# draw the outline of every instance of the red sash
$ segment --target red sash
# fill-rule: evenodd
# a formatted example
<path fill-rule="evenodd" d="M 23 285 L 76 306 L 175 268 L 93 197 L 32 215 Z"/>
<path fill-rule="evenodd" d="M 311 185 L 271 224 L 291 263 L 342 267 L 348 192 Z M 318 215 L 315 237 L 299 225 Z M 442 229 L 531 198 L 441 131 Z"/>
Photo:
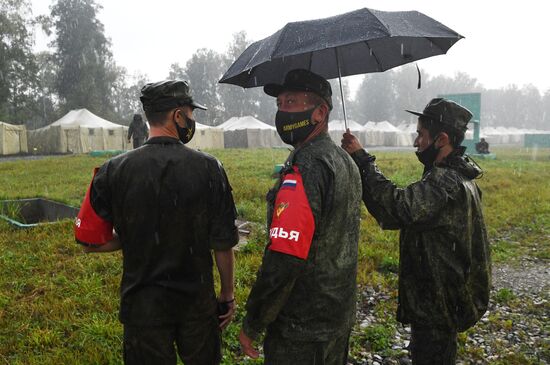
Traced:
<path fill-rule="evenodd" d="M 80 210 L 75 220 L 74 228 L 75 240 L 79 243 L 86 245 L 92 245 L 97 246 L 102 245 L 113 239 L 113 224 L 96 214 L 90 202 L 90 194 L 92 183 L 90 183 Z M 94 178 L 99 168 L 95 168 L 93 174 Z"/>
<path fill-rule="evenodd" d="M 302 176 L 295 165 L 293 171 L 284 175 L 282 183 L 276 198 L 270 230 L 270 244 L 268 248 L 273 251 L 284 253 L 290 255 L 303 259 L 307 259 L 312 241 L 315 228 L 314 218 L 303 185 Z"/>

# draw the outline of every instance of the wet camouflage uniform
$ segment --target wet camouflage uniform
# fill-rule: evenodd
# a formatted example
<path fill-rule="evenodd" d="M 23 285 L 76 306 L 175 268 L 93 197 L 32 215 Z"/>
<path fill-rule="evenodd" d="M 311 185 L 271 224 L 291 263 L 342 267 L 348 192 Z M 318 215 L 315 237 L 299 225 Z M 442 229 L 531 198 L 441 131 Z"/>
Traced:
<path fill-rule="evenodd" d="M 149 131 L 147 126 L 140 115 L 136 114 L 131 122 L 128 130 L 127 139 L 133 138 L 133 148 L 138 148 L 144 143 L 148 136 Z"/>
<path fill-rule="evenodd" d="M 256 338 L 267 328 L 264 346 L 266 364 L 346 364 L 349 334 L 355 319 L 357 253 L 360 213 L 360 178 L 356 167 L 350 157 L 340 148 L 335 145 L 327 134 L 321 134 L 292 153 L 285 165 L 287 170 L 292 165 L 297 166 L 302 175 L 305 191 L 315 220 L 315 229 L 312 243 L 306 260 L 267 249 L 246 305 L 247 314 L 243 321 L 243 330 L 251 338 Z M 267 215 L 268 229 L 273 217 L 275 198 L 281 186 L 280 180 L 267 195 L 268 209 Z"/>
<path fill-rule="evenodd" d="M 220 341 L 212 267 L 211 249 L 224 250 L 231 248 L 238 242 L 238 234 L 234 222 L 236 214 L 230 187 L 225 172 L 217 160 L 211 156 L 186 147 L 177 139 L 169 137 L 155 137 L 148 140 L 144 146 L 109 160 L 101 167 L 93 181 L 91 201 L 95 211 L 105 219 L 112 221 L 122 243 L 123 261 L 123 274 L 121 284 L 120 320 L 124 325 L 125 364 L 176 364 L 175 341 L 179 354 L 185 364 L 207 365 L 220 363 Z"/>
<path fill-rule="evenodd" d="M 368 209 L 383 229 L 400 229 L 399 303 L 397 313 L 398 321 L 412 324 L 413 340 L 411 344 L 414 364 L 452 364 L 456 355 L 456 332 L 468 329 L 478 321 L 487 309 L 490 286 L 490 251 L 482 212 L 481 191 L 473 180 L 482 172 L 463 156 L 464 148 L 455 151 L 440 163 L 425 171 L 422 180 L 400 189 L 381 173 L 374 162 L 374 157 L 362 150 L 355 152 L 352 156 L 360 169 L 363 186 L 363 199 Z M 415 352 L 414 345 L 424 350 Z"/>

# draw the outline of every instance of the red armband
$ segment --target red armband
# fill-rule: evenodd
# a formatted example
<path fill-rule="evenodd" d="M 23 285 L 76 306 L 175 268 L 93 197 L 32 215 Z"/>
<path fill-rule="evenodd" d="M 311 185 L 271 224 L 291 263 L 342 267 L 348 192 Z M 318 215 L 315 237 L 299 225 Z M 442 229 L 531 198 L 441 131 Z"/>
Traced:
<path fill-rule="evenodd" d="M 303 184 L 302 177 L 297 167 L 293 167 L 294 172 L 288 173 L 284 177 L 276 198 L 272 220 L 270 228 L 270 244 L 268 249 L 297 257 L 303 259 L 307 259 L 312 241 L 315 228 L 314 218 L 305 191 Z"/>
<path fill-rule="evenodd" d="M 86 245 L 92 245 L 97 246 L 102 245 L 113 239 L 113 224 L 110 222 L 97 215 L 90 202 L 90 195 L 92 183 L 90 183 L 79 212 L 75 220 L 74 228 L 75 240 L 79 243 Z M 94 178 L 99 168 L 94 168 Z"/>

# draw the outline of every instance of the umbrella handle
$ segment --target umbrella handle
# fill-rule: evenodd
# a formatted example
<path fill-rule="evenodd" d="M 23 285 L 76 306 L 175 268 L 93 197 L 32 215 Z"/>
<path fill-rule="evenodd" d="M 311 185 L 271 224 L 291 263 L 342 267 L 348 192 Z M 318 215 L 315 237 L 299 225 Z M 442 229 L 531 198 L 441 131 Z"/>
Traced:
<path fill-rule="evenodd" d="M 347 130 L 348 127 L 347 122 L 347 118 L 345 102 L 341 77 L 341 73 L 339 55 L 337 46 L 336 48 L 335 46 L 336 60 L 338 72 L 339 84 L 341 96 L 342 106 L 343 110 L 344 120 L 345 129 Z"/>

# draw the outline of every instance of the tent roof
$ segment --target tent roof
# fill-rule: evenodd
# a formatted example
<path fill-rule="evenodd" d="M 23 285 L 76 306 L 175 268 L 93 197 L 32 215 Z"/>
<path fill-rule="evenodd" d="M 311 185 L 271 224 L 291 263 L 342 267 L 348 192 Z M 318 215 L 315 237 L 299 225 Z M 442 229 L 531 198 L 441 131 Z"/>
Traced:
<path fill-rule="evenodd" d="M 374 130 L 392 132 L 399 132 L 400 130 L 387 121 L 377 122 L 374 128 Z"/>
<path fill-rule="evenodd" d="M 369 130 L 374 130 L 376 125 L 376 123 L 372 121 L 368 121 L 364 126 L 364 129 Z"/>
<path fill-rule="evenodd" d="M 274 130 L 275 128 L 251 116 L 246 116 L 244 117 L 233 117 L 228 120 L 220 125 L 218 127 L 224 130 L 229 131 L 247 129 L 255 129 L 270 130 Z"/>
<path fill-rule="evenodd" d="M 202 124 L 198 122 L 195 122 L 195 125 L 196 129 L 200 130 L 218 128 L 220 127 L 207 126 L 209 125 Z"/>
<path fill-rule="evenodd" d="M 26 129 L 26 126 L 24 125 L 17 125 L 11 124 L 4 122 L 0 121 L 0 126 L 3 126 L 8 129 L 12 129 L 21 130 Z"/>
<path fill-rule="evenodd" d="M 407 124 L 401 124 L 399 127 L 400 130 L 404 132 L 408 132 L 415 133 L 417 132 L 417 123 L 409 123 Z"/>
<path fill-rule="evenodd" d="M 328 125 L 329 131 L 345 131 L 345 124 L 343 120 L 331 120 Z M 348 120 L 347 122 L 348 128 L 352 131 L 363 131 L 364 127 L 360 124 L 357 122 L 352 120 Z"/>
<path fill-rule="evenodd" d="M 86 109 L 79 109 L 75 110 L 72 110 L 58 120 L 43 128 L 47 128 L 50 126 L 75 127 L 98 128 L 102 128 L 111 129 L 125 127 L 122 125 L 111 122 L 96 115 L 92 113 Z"/>

